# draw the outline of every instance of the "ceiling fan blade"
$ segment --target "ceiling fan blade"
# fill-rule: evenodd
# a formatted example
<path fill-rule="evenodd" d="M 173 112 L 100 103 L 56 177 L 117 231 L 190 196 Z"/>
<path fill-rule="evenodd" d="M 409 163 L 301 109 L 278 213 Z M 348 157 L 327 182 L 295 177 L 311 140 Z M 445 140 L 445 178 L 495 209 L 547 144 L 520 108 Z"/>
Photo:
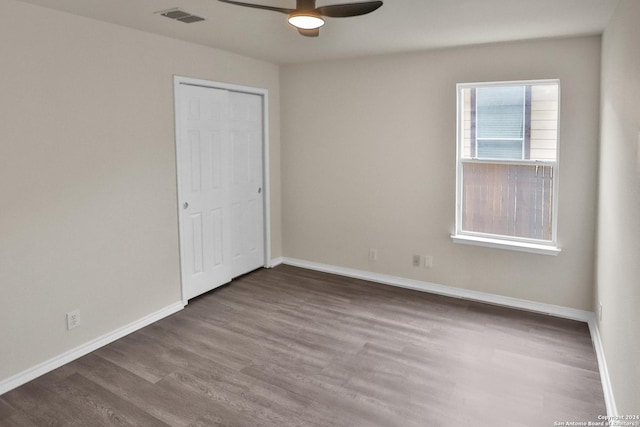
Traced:
<path fill-rule="evenodd" d="M 366 2 L 356 3 L 339 4 L 319 7 L 314 10 L 321 15 L 329 17 L 349 17 L 367 14 L 374 11 L 383 5 L 383 1 L 370 1 Z"/>
<path fill-rule="evenodd" d="M 256 4 L 240 2 L 236 1 L 228 0 L 217 0 L 224 3 L 242 6 L 260 9 L 273 11 L 288 14 L 293 13 L 294 9 L 281 8 Z"/>
<path fill-rule="evenodd" d="M 319 35 L 319 28 L 311 29 L 304 29 L 298 28 L 298 32 L 302 35 L 308 37 L 318 37 Z"/>

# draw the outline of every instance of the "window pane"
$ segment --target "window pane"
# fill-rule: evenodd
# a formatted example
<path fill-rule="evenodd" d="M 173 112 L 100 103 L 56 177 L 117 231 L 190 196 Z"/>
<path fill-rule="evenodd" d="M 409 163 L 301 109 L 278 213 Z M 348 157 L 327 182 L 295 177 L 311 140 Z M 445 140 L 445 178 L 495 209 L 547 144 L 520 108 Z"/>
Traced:
<path fill-rule="evenodd" d="M 552 241 L 553 183 L 553 166 L 543 166 L 464 163 L 462 173 L 463 185 L 462 204 L 462 230 L 467 231 Z"/>
<path fill-rule="evenodd" d="M 523 141 L 521 140 L 477 140 L 477 157 L 480 158 L 505 159 L 522 159 Z"/>
<path fill-rule="evenodd" d="M 530 130 L 530 159 L 549 161 L 556 161 L 558 128 L 559 94 L 559 88 L 557 84 L 540 84 L 531 86 L 531 107 Z"/>
<path fill-rule="evenodd" d="M 477 89 L 477 138 L 490 138 L 495 139 L 500 138 L 519 139 L 523 139 L 524 135 L 524 109 L 525 95 L 524 86 L 510 86 L 508 87 L 486 87 Z"/>
<path fill-rule="evenodd" d="M 461 105 L 460 106 L 462 115 L 460 119 L 462 127 L 461 131 L 462 143 L 463 143 L 462 150 L 463 157 L 468 158 L 475 156 L 475 150 L 472 154 L 472 113 L 471 96 L 472 88 L 464 88 L 462 91 Z M 475 121 L 475 108 L 474 106 L 473 115 Z M 475 144 L 475 133 L 474 136 L 473 134 Z M 473 123 L 474 129 L 475 127 L 475 123 Z"/>

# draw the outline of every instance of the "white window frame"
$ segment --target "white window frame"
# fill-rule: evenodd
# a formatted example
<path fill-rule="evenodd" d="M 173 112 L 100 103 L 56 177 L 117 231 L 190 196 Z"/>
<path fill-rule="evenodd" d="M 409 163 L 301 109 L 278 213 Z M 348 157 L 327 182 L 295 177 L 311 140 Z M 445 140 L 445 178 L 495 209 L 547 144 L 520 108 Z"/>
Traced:
<path fill-rule="evenodd" d="M 557 243 L 558 204 L 560 148 L 560 132 L 561 88 L 559 79 L 547 79 L 545 80 L 530 80 L 491 82 L 462 83 L 456 84 L 456 131 L 456 201 L 455 230 L 451 237 L 453 242 L 457 243 L 527 252 L 555 256 L 562 252 Z M 543 84 L 557 84 L 558 90 L 558 104 L 556 157 L 555 161 L 529 160 L 518 160 L 463 158 L 464 148 L 464 108 L 463 89 L 486 87 L 525 85 L 540 85 Z M 552 166 L 553 170 L 553 187 L 552 237 L 551 241 L 467 231 L 462 229 L 462 199 L 463 191 L 462 172 L 463 164 L 506 164 Z"/>

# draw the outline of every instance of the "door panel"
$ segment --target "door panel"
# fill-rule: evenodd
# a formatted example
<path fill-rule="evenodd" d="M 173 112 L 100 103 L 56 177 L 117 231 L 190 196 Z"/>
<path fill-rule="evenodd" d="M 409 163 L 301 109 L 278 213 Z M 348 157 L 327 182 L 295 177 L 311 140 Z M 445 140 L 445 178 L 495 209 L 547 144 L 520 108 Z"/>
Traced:
<path fill-rule="evenodd" d="M 192 244 L 191 253 L 192 264 L 191 275 L 193 278 L 204 272 L 203 264 L 204 252 L 203 241 L 202 213 L 196 213 L 189 215 L 190 222 L 189 227 L 191 240 Z"/>
<path fill-rule="evenodd" d="M 228 282 L 232 279 L 229 251 L 229 239 L 225 237 L 225 228 L 230 225 L 229 202 L 229 169 L 224 160 L 229 153 L 227 133 L 229 128 L 224 106 L 228 104 L 228 92 L 223 90 L 207 89 L 180 84 L 179 89 L 183 108 L 179 110 L 180 122 L 178 138 L 179 160 L 179 195 L 183 276 L 185 297 L 188 299 Z"/>
<path fill-rule="evenodd" d="M 263 179 L 263 148 L 262 97 L 257 95 L 235 92 L 230 92 L 229 97 L 231 108 L 231 115 L 230 124 L 232 139 L 232 167 L 231 202 L 234 207 L 232 234 L 233 257 L 232 276 L 235 277 L 256 269 L 264 265 L 264 222 Z"/>
<path fill-rule="evenodd" d="M 212 264 L 214 268 L 223 268 L 223 263 L 225 258 L 224 253 L 224 247 L 223 242 L 224 238 L 223 219 L 222 209 L 216 209 L 211 212 L 211 216 L 213 232 L 213 236 L 220 236 L 220 238 L 213 239 L 213 243 Z"/>

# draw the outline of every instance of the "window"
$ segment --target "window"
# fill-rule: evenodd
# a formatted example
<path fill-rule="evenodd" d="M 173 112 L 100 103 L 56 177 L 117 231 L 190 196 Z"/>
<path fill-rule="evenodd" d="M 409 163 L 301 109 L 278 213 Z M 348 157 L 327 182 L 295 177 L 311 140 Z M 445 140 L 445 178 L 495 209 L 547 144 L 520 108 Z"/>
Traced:
<path fill-rule="evenodd" d="M 456 232 L 453 238 L 456 242 L 505 247 L 535 252 L 557 254 L 556 232 L 558 175 L 559 84 L 557 80 L 467 84 L 457 84 L 458 108 L 458 144 Z"/>

